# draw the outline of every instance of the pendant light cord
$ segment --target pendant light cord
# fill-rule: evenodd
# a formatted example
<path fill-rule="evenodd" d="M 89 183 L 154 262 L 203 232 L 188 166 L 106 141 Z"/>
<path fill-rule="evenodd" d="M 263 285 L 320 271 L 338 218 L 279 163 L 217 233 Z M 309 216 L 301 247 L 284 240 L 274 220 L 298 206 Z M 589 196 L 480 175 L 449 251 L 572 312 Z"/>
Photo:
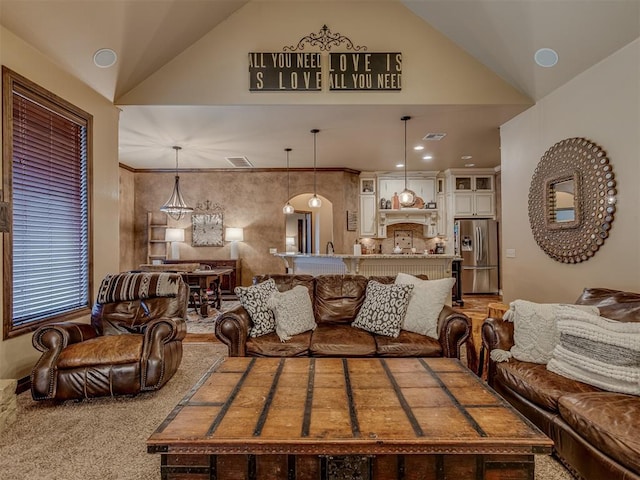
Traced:
<path fill-rule="evenodd" d="M 412 117 L 408 116 L 404 116 L 400 119 L 404 121 L 404 178 L 405 190 L 407 190 L 407 121 Z"/>
<path fill-rule="evenodd" d="M 317 151 L 316 140 L 317 134 L 319 131 L 318 129 L 314 129 L 310 131 L 314 134 L 314 196 L 318 195 L 317 194 L 317 178 L 316 167 Z"/>
<path fill-rule="evenodd" d="M 317 131 L 314 131 L 314 182 L 314 195 L 318 194 L 317 193 L 317 179 L 316 168 L 317 150 L 316 143 Z"/>
<path fill-rule="evenodd" d="M 175 173 L 176 178 L 178 175 L 178 153 L 181 148 L 182 147 L 176 146 L 174 146 L 173 149 L 176 151 L 175 155 L 176 162 Z"/>
<path fill-rule="evenodd" d="M 289 148 L 285 148 L 287 161 L 287 202 L 289 202 L 290 196 L 290 178 L 289 159 L 289 152 L 293 149 Z"/>

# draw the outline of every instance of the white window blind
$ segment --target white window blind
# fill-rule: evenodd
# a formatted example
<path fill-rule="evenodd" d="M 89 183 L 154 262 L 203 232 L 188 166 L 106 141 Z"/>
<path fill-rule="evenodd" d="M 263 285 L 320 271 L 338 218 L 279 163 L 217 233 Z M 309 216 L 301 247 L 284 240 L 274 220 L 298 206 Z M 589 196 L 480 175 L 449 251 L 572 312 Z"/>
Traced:
<path fill-rule="evenodd" d="M 40 98 L 31 91 L 14 84 L 13 92 L 12 179 L 12 317 L 13 327 L 19 327 L 89 307 L 89 205 L 88 190 L 87 121 L 46 98 Z"/>

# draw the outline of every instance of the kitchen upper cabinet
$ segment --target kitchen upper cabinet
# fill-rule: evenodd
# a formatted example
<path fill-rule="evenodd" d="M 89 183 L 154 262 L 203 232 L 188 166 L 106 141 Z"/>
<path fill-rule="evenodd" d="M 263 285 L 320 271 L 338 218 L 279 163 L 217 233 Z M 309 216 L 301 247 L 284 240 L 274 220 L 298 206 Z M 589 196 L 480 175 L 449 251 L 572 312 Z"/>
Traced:
<path fill-rule="evenodd" d="M 494 199 L 495 199 L 494 193 L 475 192 L 474 196 L 474 200 L 475 214 L 478 216 L 493 216 L 495 213 Z"/>
<path fill-rule="evenodd" d="M 404 189 L 404 178 L 379 178 L 379 198 L 387 200 L 391 200 L 395 193 L 400 194 Z"/>
<path fill-rule="evenodd" d="M 438 212 L 437 223 L 437 236 L 447 236 L 446 208 L 446 201 L 444 193 L 437 193 L 436 200 Z"/>
<path fill-rule="evenodd" d="M 446 171 L 447 185 L 447 194 L 451 196 L 452 213 L 454 217 L 474 217 L 478 216 L 487 217 L 493 217 L 495 213 L 494 173 L 486 173 L 481 169 L 477 169 L 473 172 L 450 170 Z"/>
<path fill-rule="evenodd" d="M 493 175 L 471 175 L 467 176 L 457 175 L 453 177 L 453 189 L 455 192 L 466 191 L 477 192 L 475 191 L 493 192 Z"/>
<path fill-rule="evenodd" d="M 422 198 L 425 203 L 432 202 L 436 202 L 436 181 L 435 177 L 431 178 L 407 178 L 407 185 L 409 189 L 414 191 L 418 197 Z"/>
<path fill-rule="evenodd" d="M 407 176 L 407 188 L 414 191 L 425 203 L 436 201 L 436 177 L 432 177 L 414 176 Z M 404 176 L 399 176 L 395 177 L 379 177 L 379 198 L 387 200 L 391 200 L 395 193 L 399 194 L 404 190 L 405 186 Z"/>
<path fill-rule="evenodd" d="M 374 237 L 378 235 L 377 226 L 377 214 L 376 216 L 377 207 L 376 195 L 360 195 L 360 202 L 359 221 L 360 225 L 360 237 Z"/>
<path fill-rule="evenodd" d="M 454 216 L 458 217 L 463 216 L 494 216 L 494 193 L 471 192 L 469 193 L 454 193 L 453 196 Z"/>

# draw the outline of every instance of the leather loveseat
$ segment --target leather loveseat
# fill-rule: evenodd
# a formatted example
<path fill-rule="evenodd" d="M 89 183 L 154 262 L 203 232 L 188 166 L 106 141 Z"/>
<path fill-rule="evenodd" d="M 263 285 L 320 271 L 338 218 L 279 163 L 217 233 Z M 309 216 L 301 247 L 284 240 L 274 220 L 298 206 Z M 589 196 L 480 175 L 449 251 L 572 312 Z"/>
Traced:
<path fill-rule="evenodd" d="M 511 357 L 507 362 L 495 362 L 489 359 L 488 381 L 491 386 L 554 441 L 554 453 L 576 477 L 591 480 L 609 479 L 640 480 L 640 396 L 604 391 L 591 385 L 570 379 L 547 370 L 546 365 L 519 361 Z M 640 294 L 599 288 L 584 289 L 576 304 L 593 305 L 599 308 L 601 316 L 621 322 L 640 322 Z M 484 321 L 482 328 L 483 347 L 490 352 L 495 349 L 508 350 L 514 345 L 514 324 L 497 318 L 489 318 Z"/>
<path fill-rule="evenodd" d="M 308 275 L 277 274 L 254 277 L 254 285 L 271 278 L 275 281 L 277 289 L 282 292 L 299 285 L 306 287 L 310 295 L 317 327 L 313 330 L 296 335 L 285 343 L 274 333 L 252 338 L 248 334 L 252 324 L 250 316 L 241 305 L 224 312 L 216 324 L 216 335 L 229 349 L 229 356 L 245 356 L 284 357 L 295 356 L 333 357 L 447 357 L 460 358 L 460 348 L 468 339 L 470 332 L 470 320 L 466 315 L 448 306 L 443 307 L 438 320 L 438 339 L 403 330 L 397 338 L 379 335 L 351 326 L 364 302 L 368 278 L 360 275 L 323 275 L 315 277 Z M 379 282 L 387 284 L 394 282 L 395 277 L 369 277 Z"/>

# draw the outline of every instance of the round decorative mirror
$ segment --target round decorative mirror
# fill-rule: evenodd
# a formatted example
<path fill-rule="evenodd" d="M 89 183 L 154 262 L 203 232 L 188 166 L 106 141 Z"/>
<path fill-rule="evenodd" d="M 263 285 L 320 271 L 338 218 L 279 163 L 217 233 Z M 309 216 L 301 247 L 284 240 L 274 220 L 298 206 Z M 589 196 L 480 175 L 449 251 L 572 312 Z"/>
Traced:
<path fill-rule="evenodd" d="M 600 247 L 608 236 L 614 216 L 616 199 L 616 183 L 611 165 L 605 151 L 594 143 L 586 139 L 577 137 L 563 140 L 555 144 L 543 155 L 534 172 L 530 188 L 528 205 L 530 226 L 535 239 L 542 250 L 555 260 L 565 263 L 579 263 L 590 259 Z"/>

